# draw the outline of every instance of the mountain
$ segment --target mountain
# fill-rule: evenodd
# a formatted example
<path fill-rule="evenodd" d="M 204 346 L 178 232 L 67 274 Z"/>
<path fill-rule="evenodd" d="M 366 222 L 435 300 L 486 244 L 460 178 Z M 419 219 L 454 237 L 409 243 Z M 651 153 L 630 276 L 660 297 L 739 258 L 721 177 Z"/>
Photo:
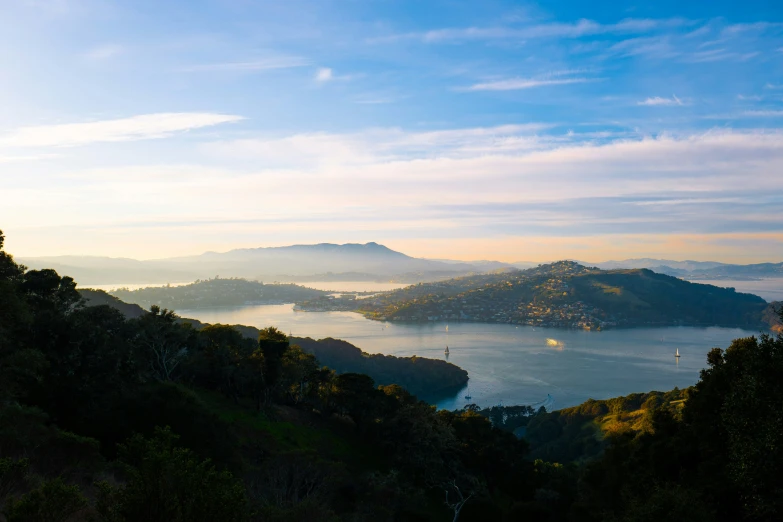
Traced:
<path fill-rule="evenodd" d="M 700 269 L 691 271 L 688 277 L 694 279 L 698 278 L 707 279 L 721 279 L 760 278 L 783 277 L 783 262 L 781 263 L 764 263 L 745 265 L 723 265 L 707 269 Z"/>
<path fill-rule="evenodd" d="M 50 268 L 56 270 L 60 274 L 71 276 L 83 286 L 109 284 L 144 284 L 188 282 L 198 278 L 196 273 L 174 268 L 161 267 L 152 262 L 132 259 L 91 256 L 50 256 L 52 257 L 16 258 L 20 263 L 32 269 L 43 269 Z"/>
<path fill-rule="evenodd" d="M 400 274 L 414 272 L 442 272 L 453 274 L 477 271 L 477 267 L 464 263 L 452 263 L 414 258 L 372 242 L 364 244 L 320 244 L 233 250 L 225 253 L 208 252 L 201 255 L 160 260 L 156 263 L 161 267 L 181 269 L 225 277 L 253 277 L 265 279 L 272 277 L 283 280 L 289 277 L 296 277 L 333 272 L 358 272 L 385 278 Z"/>
<path fill-rule="evenodd" d="M 644 268 L 652 269 L 656 267 L 666 267 L 681 270 L 688 272 L 695 270 L 703 270 L 723 266 L 724 263 L 709 261 L 704 262 L 687 260 L 683 261 L 679 261 L 663 259 L 640 258 L 617 261 L 612 260 L 598 263 L 577 262 L 586 266 L 595 266 L 604 270 Z"/>
<path fill-rule="evenodd" d="M 240 306 L 250 304 L 282 304 L 326 296 L 331 293 L 292 284 L 264 284 L 260 282 L 231 278 L 221 278 L 199 281 L 187 285 L 173 286 L 150 287 L 133 290 L 119 288 L 112 291 L 112 295 L 127 303 L 140 305 L 148 309 L 153 305 L 176 310 L 233 306 Z"/>
<path fill-rule="evenodd" d="M 678 261 L 662 259 L 641 258 L 619 261 L 609 261 L 597 263 L 578 262 L 584 265 L 597 267 L 605 270 L 620 269 L 630 269 L 647 268 L 656 272 L 691 280 L 706 279 L 750 279 L 783 277 L 783 263 L 764 263 L 741 265 L 707 261 Z"/>
<path fill-rule="evenodd" d="M 119 258 L 68 256 L 18 259 L 31 268 L 55 268 L 58 272 L 72 276 L 85 285 L 112 284 L 131 284 L 183 282 L 216 277 L 235 277 L 273 281 L 313 280 L 314 275 L 324 275 L 334 280 L 334 274 L 358 275 L 366 280 L 399 280 L 405 282 L 416 282 L 446 278 L 508 266 L 502 263 L 484 262 L 474 264 L 455 261 L 438 261 L 411 257 L 371 241 L 365 244 L 323 244 L 243 249 L 237 249 L 222 253 L 210 252 L 198 255 L 143 261 Z"/>
<path fill-rule="evenodd" d="M 604 270 L 586 267 L 571 261 L 562 261 L 526 270 L 457 278 L 446 281 L 416 285 L 357 302 L 360 311 L 371 318 L 404 321 L 427 321 L 454 320 L 597 329 L 613 327 L 678 325 L 764 327 L 762 314 L 770 304 L 757 295 L 738 293 L 733 289 L 693 283 L 645 269 L 628 269 Z M 306 303 L 299 308 L 307 309 Z"/>

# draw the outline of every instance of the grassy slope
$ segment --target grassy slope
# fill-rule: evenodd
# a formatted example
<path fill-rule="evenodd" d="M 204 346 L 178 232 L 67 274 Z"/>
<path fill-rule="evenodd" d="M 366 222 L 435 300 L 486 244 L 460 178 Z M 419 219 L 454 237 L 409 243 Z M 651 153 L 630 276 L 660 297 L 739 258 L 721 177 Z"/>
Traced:
<path fill-rule="evenodd" d="M 680 324 L 738 326 L 755 328 L 766 326 L 761 316 L 768 303 L 756 295 L 738 293 L 731 289 L 693 283 L 645 269 L 615 270 L 604 271 L 596 268 L 589 268 L 570 262 L 559 262 L 527 270 L 459 278 L 437 283 L 417 285 L 392 292 L 382 297 L 379 305 L 368 301 L 361 311 L 371 318 L 379 316 L 391 317 L 419 315 L 430 310 L 435 313 L 440 309 L 460 310 L 462 301 L 498 312 L 511 313 L 532 303 L 556 307 L 571 305 L 580 301 L 588 306 L 598 308 L 627 326 L 648 324 L 673 325 Z M 558 281 L 568 284 L 567 291 L 560 285 L 550 289 L 549 281 Z"/>
<path fill-rule="evenodd" d="M 524 437 L 531 443 L 531 458 L 562 463 L 587 460 L 601 454 L 609 438 L 624 433 L 639 433 L 649 429 L 649 414 L 653 408 L 664 408 L 678 414 L 684 403 L 687 391 L 676 389 L 665 393 L 661 392 L 637 393 L 628 396 L 599 401 L 590 400 L 578 406 L 536 416 L 530 421 Z"/>
<path fill-rule="evenodd" d="M 351 423 L 337 419 L 325 419 L 315 414 L 280 405 L 265 413 L 254 411 L 249 405 L 237 404 L 216 392 L 205 390 L 196 390 L 199 399 L 217 416 L 232 427 L 239 436 L 245 460 L 253 462 L 250 457 L 260 446 L 266 451 L 281 453 L 296 451 L 313 452 L 322 458 L 346 463 L 349 468 L 363 471 L 385 467 L 385 463 L 372 446 L 366 444 L 357 436 Z"/>
<path fill-rule="evenodd" d="M 569 280 L 575 289 L 574 298 L 593 304 L 611 313 L 626 314 L 644 321 L 663 322 L 677 321 L 689 324 L 719 324 L 743 326 L 761 326 L 761 314 L 768 304 L 761 298 L 751 294 L 737 293 L 730 289 L 693 283 L 643 269 L 631 270 L 617 270 L 576 275 Z"/>

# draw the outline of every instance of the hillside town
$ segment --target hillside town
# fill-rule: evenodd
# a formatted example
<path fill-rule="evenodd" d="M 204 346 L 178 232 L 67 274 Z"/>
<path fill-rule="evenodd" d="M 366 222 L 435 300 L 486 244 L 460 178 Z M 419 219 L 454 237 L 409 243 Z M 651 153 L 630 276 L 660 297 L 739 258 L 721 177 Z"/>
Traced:
<path fill-rule="evenodd" d="M 562 262 L 526 271 L 500 272 L 452 279 L 447 281 L 414 285 L 400 290 L 359 299 L 352 295 L 322 297 L 298 303 L 295 310 L 316 312 L 335 311 L 358 311 L 370 319 L 406 322 L 433 322 L 438 321 L 503 323 L 549 327 L 580 328 L 590 330 L 599 330 L 621 324 L 623 320 L 599 308 L 574 298 L 568 279 L 576 274 L 589 273 L 591 270 L 572 262 Z"/>

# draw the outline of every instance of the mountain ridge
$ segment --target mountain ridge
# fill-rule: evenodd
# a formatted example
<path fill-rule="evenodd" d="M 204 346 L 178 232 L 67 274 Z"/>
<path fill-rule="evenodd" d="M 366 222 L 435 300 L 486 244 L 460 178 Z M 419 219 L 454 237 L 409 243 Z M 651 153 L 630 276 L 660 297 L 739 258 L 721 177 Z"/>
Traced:
<path fill-rule="evenodd" d="M 58 272 L 70 275 L 86 284 L 152 284 L 188 282 L 216 276 L 278 281 L 312 280 L 313 275 L 331 273 L 362 274 L 363 280 L 381 281 L 424 282 L 498 270 L 535 268 L 535 264 L 529 262 L 507 263 L 483 259 L 474 261 L 416 258 L 376 242 L 362 243 L 332 243 L 300 244 L 277 247 L 260 247 L 233 249 L 225 252 L 208 251 L 201 254 L 144 260 L 121 257 L 64 255 L 18 258 L 21 262 L 33 268 L 55 268 Z M 783 276 L 783 263 L 760 263 L 741 265 L 713 261 L 675 260 L 648 258 L 631 258 L 594 263 L 577 261 L 581 264 L 606 269 L 626 269 L 643 268 L 685 279 L 757 279 Z"/>

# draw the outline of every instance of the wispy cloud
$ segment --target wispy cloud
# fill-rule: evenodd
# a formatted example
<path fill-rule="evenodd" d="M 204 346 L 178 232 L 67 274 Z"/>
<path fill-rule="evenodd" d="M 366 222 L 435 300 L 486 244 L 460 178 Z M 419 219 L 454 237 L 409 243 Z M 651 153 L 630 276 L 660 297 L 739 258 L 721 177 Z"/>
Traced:
<path fill-rule="evenodd" d="M 563 85 L 592 82 L 598 80 L 594 78 L 581 78 L 538 79 L 528 78 L 514 78 L 496 81 L 479 83 L 466 87 L 458 89 L 465 91 L 498 91 L 521 90 L 547 86 Z"/>
<path fill-rule="evenodd" d="M 742 61 L 746 61 L 760 55 L 760 52 L 756 51 L 748 52 L 744 53 L 729 51 L 724 48 L 718 48 L 705 51 L 694 52 L 688 55 L 683 58 L 684 61 L 694 63 L 715 62 L 729 60 Z"/>
<path fill-rule="evenodd" d="M 754 117 L 783 117 L 783 110 L 752 110 L 743 112 L 744 115 Z"/>
<path fill-rule="evenodd" d="M 224 123 L 236 122 L 242 120 L 241 116 L 211 113 L 157 113 L 118 119 L 90 122 L 24 127 L 0 136 L 0 146 L 9 147 L 69 147 L 101 142 L 111 142 L 130 141 L 159 138 L 164 138 L 176 133 Z"/>
<path fill-rule="evenodd" d="M 737 97 L 738 100 L 747 101 L 760 101 L 764 98 L 758 95 L 748 95 L 738 94 Z"/>
<path fill-rule="evenodd" d="M 672 43 L 669 35 L 656 35 L 658 36 L 632 38 L 621 41 L 614 44 L 609 48 L 609 52 L 625 57 L 642 56 L 641 55 L 658 58 L 670 58 L 681 54 Z"/>
<path fill-rule="evenodd" d="M 683 106 L 684 104 L 682 100 L 675 95 L 670 98 L 666 98 L 657 96 L 653 97 L 649 97 L 644 100 L 637 102 L 637 105 L 644 106 Z"/>
<path fill-rule="evenodd" d="M 732 34 L 752 32 L 760 33 L 765 31 L 783 29 L 783 23 L 760 21 L 762 22 L 745 23 L 733 24 L 724 28 L 722 32 L 725 34 Z"/>
<path fill-rule="evenodd" d="M 94 48 L 85 53 L 85 58 L 91 61 L 103 61 L 118 55 L 124 52 L 124 48 L 122 46 L 114 44 L 105 44 Z"/>
<path fill-rule="evenodd" d="M 329 68 L 323 67 L 317 70 L 315 77 L 316 82 L 321 83 L 325 83 L 330 81 L 334 79 L 333 69 Z"/>
<path fill-rule="evenodd" d="M 300 67 L 310 65 L 309 61 L 303 58 L 294 56 L 279 56 L 250 61 L 217 63 L 192 65 L 179 68 L 178 70 L 182 72 L 210 72 L 214 71 L 241 72 L 248 72 L 280 69 Z"/>
<path fill-rule="evenodd" d="M 305 133 L 273 139 L 259 138 L 222 141 L 204 145 L 206 151 L 219 157 L 262 160 L 271 165 L 344 165 L 369 164 L 415 157 L 458 157 L 474 155 L 482 152 L 509 153 L 539 148 L 552 141 L 552 138 L 541 138 L 535 134 L 549 126 L 536 123 L 418 132 L 411 132 L 398 129 L 372 129 L 353 134 Z"/>
<path fill-rule="evenodd" d="M 50 155 L 22 156 L 8 156 L 0 155 L 0 164 L 7 163 L 14 163 L 32 161 L 43 159 L 47 157 L 51 157 Z"/>
<path fill-rule="evenodd" d="M 577 38 L 585 36 L 611 33 L 618 34 L 631 34 L 648 32 L 659 28 L 676 26 L 689 23 L 682 19 L 667 19 L 663 20 L 649 19 L 632 19 L 628 18 L 612 24 L 603 24 L 587 19 L 581 19 L 572 23 L 554 23 L 531 25 L 524 27 L 511 27 L 507 26 L 489 27 L 445 28 L 421 32 L 404 33 L 374 38 L 370 42 L 380 43 L 407 40 L 419 40 L 426 43 L 433 43 L 476 40 L 518 39 L 549 38 Z"/>
<path fill-rule="evenodd" d="M 766 89 L 775 90 L 783 89 L 783 84 L 777 84 L 767 83 L 765 86 Z"/>

